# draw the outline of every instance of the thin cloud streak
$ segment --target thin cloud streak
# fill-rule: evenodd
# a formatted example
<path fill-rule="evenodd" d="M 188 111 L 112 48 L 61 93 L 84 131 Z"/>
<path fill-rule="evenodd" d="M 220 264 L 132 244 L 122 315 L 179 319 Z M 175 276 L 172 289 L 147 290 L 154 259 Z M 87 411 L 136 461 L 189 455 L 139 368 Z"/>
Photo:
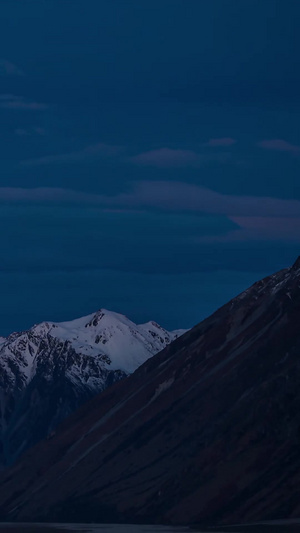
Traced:
<path fill-rule="evenodd" d="M 198 238 L 196 242 L 204 244 L 216 242 L 220 244 L 233 243 L 239 243 L 252 241 L 269 242 L 286 242 L 300 243 L 300 216 L 291 218 L 285 217 L 241 217 L 230 217 L 228 218 L 240 227 L 223 235 L 203 236 Z"/>
<path fill-rule="evenodd" d="M 146 166 L 152 166 L 160 168 L 172 167 L 193 166 L 199 163 L 201 156 L 198 154 L 190 150 L 172 149 L 165 147 L 159 149 L 146 152 L 140 154 L 136 156 L 129 158 L 131 162 L 137 165 Z"/>
<path fill-rule="evenodd" d="M 126 194 L 120 194 L 113 197 L 92 194 L 60 188 L 37 188 L 33 189 L 17 188 L 0 188 L 0 203 L 7 205 L 46 205 L 75 206 L 85 209 L 95 208 L 103 212 L 122 213 L 141 213 L 146 210 L 157 209 L 161 210 L 166 214 L 176 212 L 183 215 L 188 212 L 226 217 L 239 227 L 224 234 L 214 235 L 201 235 L 192 241 L 199 244 L 254 242 L 271 241 L 276 242 L 300 242 L 300 201 L 294 200 L 287 200 L 265 197 L 259 197 L 224 195 L 208 189 L 182 183 L 158 182 L 145 182 L 135 183 L 132 193 Z"/>
<path fill-rule="evenodd" d="M 181 182 L 171 182 L 163 181 L 157 182 L 143 181 L 135 184 L 133 192 L 126 194 L 121 194 L 109 200 L 115 204 L 121 206 L 157 208 L 168 210 L 184 210 L 230 216 L 255 216 L 296 217 L 300 216 L 300 201 L 296 200 L 287 200 L 269 197 L 241 196 L 227 195 L 205 188 Z"/>
<path fill-rule="evenodd" d="M 271 140 L 266 140 L 260 141 L 257 145 L 261 148 L 268 150 L 272 150 L 282 152 L 287 152 L 295 154 L 299 154 L 300 152 L 300 146 L 298 145 L 294 145 L 282 139 L 269 139 Z"/>
<path fill-rule="evenodd" d="M 292 219 L 300 217 L 300 200 L 287 200 L 269 197 L 239 196 L 222 194 L 212 190 L 185 183 L 161 181 L 159 182 L 143 181 L 132 183 L 133 188 L 130 193 L 124 193 L 113 196 L 100 195 L 60 188 L 36 188 L 32 189 L 20 188 L 0 188 L 0 200 L 5 201 L 17 202 L 21 201 L 37 203 L 41 201 L 51 203 L 56 201 L 70 203 L 75 202 L 112 209 L 160 209 L 167 212 L 175 211 L 179 212 L 186 211 L 227 216 L 231 218 L 236 217 L 256 217 L 281 219 L 280 218 Z"/>
<path fill-rule="evenodd" d="M 167 168 L 178 168 L 191 167 L 198 168 L 210 162 L 216 162 L 222 164 L 232 161 L 231 154 L 227 152 L 207 153 L 198 153 L 192 150 L 172 149 L 166 147 L 146 152 L 128 158 L 128 161 L 138 166 L 144 167 Z"/>
<path fill-rule="evenodd" d="M 231 220 L 243 229 L 247 233 L 258 239 L 265 239 L 277 240 L 281 239 L 291 241 L 300 241 L 300 216 L 298 217 L 231 217 Z"/>

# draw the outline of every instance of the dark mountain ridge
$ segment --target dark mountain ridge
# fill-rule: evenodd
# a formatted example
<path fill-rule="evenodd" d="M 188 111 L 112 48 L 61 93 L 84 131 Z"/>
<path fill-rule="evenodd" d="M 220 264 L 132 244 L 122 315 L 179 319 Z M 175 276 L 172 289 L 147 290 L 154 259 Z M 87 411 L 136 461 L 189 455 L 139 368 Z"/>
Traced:
<path fill-rule="evenodd" d="M 80 409 L 67 420 L 50 442 L 46 440 L 26 453 L 18 464 L 1 479 L 0 497 L 2 516 L 10 520 L 28 520 L 167 523 L 178 524 L 204 523 L 221 524 L 294 517 L 300 514 L 300 258 L 294 265 L 258 282 L 143 364 L 132 376 L 116 384 Z"/>

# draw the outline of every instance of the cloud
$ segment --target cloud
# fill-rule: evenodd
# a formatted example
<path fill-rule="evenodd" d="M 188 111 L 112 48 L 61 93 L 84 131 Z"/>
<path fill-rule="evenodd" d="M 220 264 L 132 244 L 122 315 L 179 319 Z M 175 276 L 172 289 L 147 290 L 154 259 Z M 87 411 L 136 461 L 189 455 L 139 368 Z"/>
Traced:
<path fill-rule="evenodd" d="M 296 217 L 278 217 L 272 216 L 268 217 L 260 216 L 236 216 L 228 218 L 239 227 L 222 235 L 200 236 L 197 240 L 198 243 L 206 244 L 215 242 L 220 244 L 233 243 L 246 243 L 251 241 L 260 242 L 275 242 L 292 243 L 300 243 L 300 216 Z"/>
<path fill-rule="evenodd" d="M 181 182 L 155 181 L 142 181 L 133 183 L 132 191 L 111 196 L 93 194 L 61 188 L 36 188 L 32 189 L 20 188 L 0 188 L 0 201 L 50 202 L 83 203 L 110 209 L 131 210 L 160 209 L 164 211 L 189 211 L 200 214 L 200 213 L 220 215 L 224 215 L 236 222 L 236 217 L 255 217 L 281 219 L 298 219 L 300 215 L 300 200 L 290 200 L 268 197 L 243 196 L 227 195 L 205 188 Z"/>
<path fill-rule="evenodd" d="M 10 94 L 2 94 L 0 97 L 0 108 L 4 109 L 19 110 L 44 110 L 49 107 L 47 104 L 28 100 L 21 96 L 17 96 Z"/>
<path fill-rule="evenodd" d="M 298 145 L 294 145 L 284 140 L 280 139 L 269 139 L 271 140 L 266 140 L 260 141 L 257 145 L 263 149 L 272 150 L 283 152 L 288 152 L 296 154 L 300 154 L 300 146 Z"/>
<path fill-rule="evenodd" d="M 235 232 L 230 232 L 227 237 L 233 240 L 276 240 L 293 241 L 300 242 L 300 216 L 296 217 L 242 217 L 231 217 L 231 220 L 237 224 L 242 229 Z"/>
<path fill-rule="evenodd" d="M 198 153 L 191 150 L 175 149 L 165 148 L 145 152 L 129 158 L 129 161 L 140 166 L 150 166 L 158 168 L 174 168 L 195 167 L 199 167 L 212 162 L 222 164 L 232 161 L 232 155 L 228 152 Z"/>
<path fill-rule="evenodd" d="M 124 148 L 120 146 L 116 146 L 110 145 L 103 143 L 99 143 L 90 145 L 80 150 L 59 154 L 53 154 L 45 156 L 38 158 L 23 160 L 21 163 L 22 166 L 28 166 L 32 167 L 39 166 L 64 163 L 72 163 L 80 161 L 91 158 L 104 157 L 112 157 L 117 156 L 123 152 Z"/>
<path fill-rule="evenodd" d="M 201 159 L 200 155 L 190 150 L 171 149 L 166 147 L 142 153 L 136 156 L 129 158 L 132 162 L 138 165 L 145 166 L 152 166 L 162 168 L 172 167 L 176 167 L 193 166 L 198 164 Z"/>
<path fill-rule="evenodd" d="M 0 76 L 24 76 L 24 72 L 16 65 L 9 61 L 4 59 L 0 59 Z"/>
<path fill-rule="evenodd" d="M 199 232 L 199 237 L 190 233 L 190 238 L 195 244 L 230 243 L 278 241 L 296 243 L 300 243 L 300 201 L 265 197 L 237 196 L 221 194 L 211 190 L 183 183 L 161 182 L 145 182 L 134 183 L 132 192 L 113 196 L 100 195 L 60 188 L 36 188 L 32 189 L 18 188 L 0 188 L 0 203 L 15 205 L 46 205 L 75 206 L 91 208 L 96 208 L 100 212 L 109 214 L 115 218 L 122 214 L 130 217 L 130 214 L 141 215 L 151 209 L 162 211 L 161 216 L 167 213 L 207 215 L 226 217 L 220 226 L 224 229 L 216 234 Z M 226 226 L 227 222 L 234 223 L 235 229 Z"/>
<path fill-rule="evenodd" d="M 231 146 L 237 143 L 237 140 L 229 137 L 226 137 L 222 138 L 215 138 L 211 139 L 206 143 L 203 144 L 203 146 L 212 147 L 226 147 Z"/>
<path fill-rule="evenodd" d="M 269 216 L 280 217 L 296 217 L 300 216 L 300 201 L 296 200 L 287 200 L 269 197 L 239 196 L 222 194 L 209 189 L 181 182 L 159 181 L 144 181 L 135 183 L 132 193 L 121 194 L 108 200 L 116 205 L 131 207 L 158 208 L 169 210 L 185 210 L 204 213 L 218 214 L 229 216 L 260 216 L 265 217 Z"/>

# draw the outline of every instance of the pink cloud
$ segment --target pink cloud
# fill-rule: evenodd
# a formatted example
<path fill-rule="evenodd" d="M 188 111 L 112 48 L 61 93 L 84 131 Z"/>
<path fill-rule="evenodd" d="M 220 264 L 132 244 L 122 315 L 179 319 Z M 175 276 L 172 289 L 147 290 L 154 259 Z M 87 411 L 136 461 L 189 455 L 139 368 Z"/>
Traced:
<path fill-rule="evenodd" d="M 185 150 L 165 148 L 154 150 L 143 153 L 140 154 L 131 158 L 131 161 L 136 164 L 146 166 L 165 167 L 177 167 L 193 165 L 198 164 L 200 156 L 194 152 L 189 150 Z"/>
<path fill-rule="evenodd" d="M 223 138 L 215 138 L 211 139 L 206 143 L 202 146 L 213 147 L 226 147 L 231 146 L 237 143 L 237 140 L 230 137 L 225 137 Z"/>
<path fill-rule="evenodd" d="M 298 145 L 294 145 L 284 140 L 280 139 L 271 139 L 269 140 L 264 140 L 258 143 L 258 146 L 265 149 L 270 150 L 280 151 L 282 152 L 299 153 L 300 151 L 300 146 Z"/>

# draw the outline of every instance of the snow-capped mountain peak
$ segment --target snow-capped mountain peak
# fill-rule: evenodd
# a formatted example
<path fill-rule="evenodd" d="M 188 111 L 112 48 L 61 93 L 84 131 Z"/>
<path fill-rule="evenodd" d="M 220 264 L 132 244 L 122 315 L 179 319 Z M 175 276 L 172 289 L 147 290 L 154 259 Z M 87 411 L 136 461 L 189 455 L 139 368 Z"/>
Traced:
<path fill-rule="evenodd" d="M 71 321 L 58 323 L 48 321 L 37 324 L 27 331 L 13 333 L 6 338 L 0 338 L 0 386 L 2 390 L 2 400 L 0 404 L 0 433 L 6 444 L 3 449 L 9 450 L 10 446 L 8 442 L 13 434 L 14 443 L 19 443 L 15 450 L 6 453 L 6 460 L 17 455 L 26 447 L 49 432 L 61 420 L 87 399 L 102 391 L 110 385 L 135 371 L 138 367 L 185 331 L 169 332 L 155 322 L 137 325 L 123 315 L 105 309 L 101 309 L 94 313 Z M 37 436 L 32 435 L 33 423 L 35 427 L 34 432 Z M 18 436 L 14 435 L 15 425 Z M 40 406 L 46 404 L 44 409 Z"/>

